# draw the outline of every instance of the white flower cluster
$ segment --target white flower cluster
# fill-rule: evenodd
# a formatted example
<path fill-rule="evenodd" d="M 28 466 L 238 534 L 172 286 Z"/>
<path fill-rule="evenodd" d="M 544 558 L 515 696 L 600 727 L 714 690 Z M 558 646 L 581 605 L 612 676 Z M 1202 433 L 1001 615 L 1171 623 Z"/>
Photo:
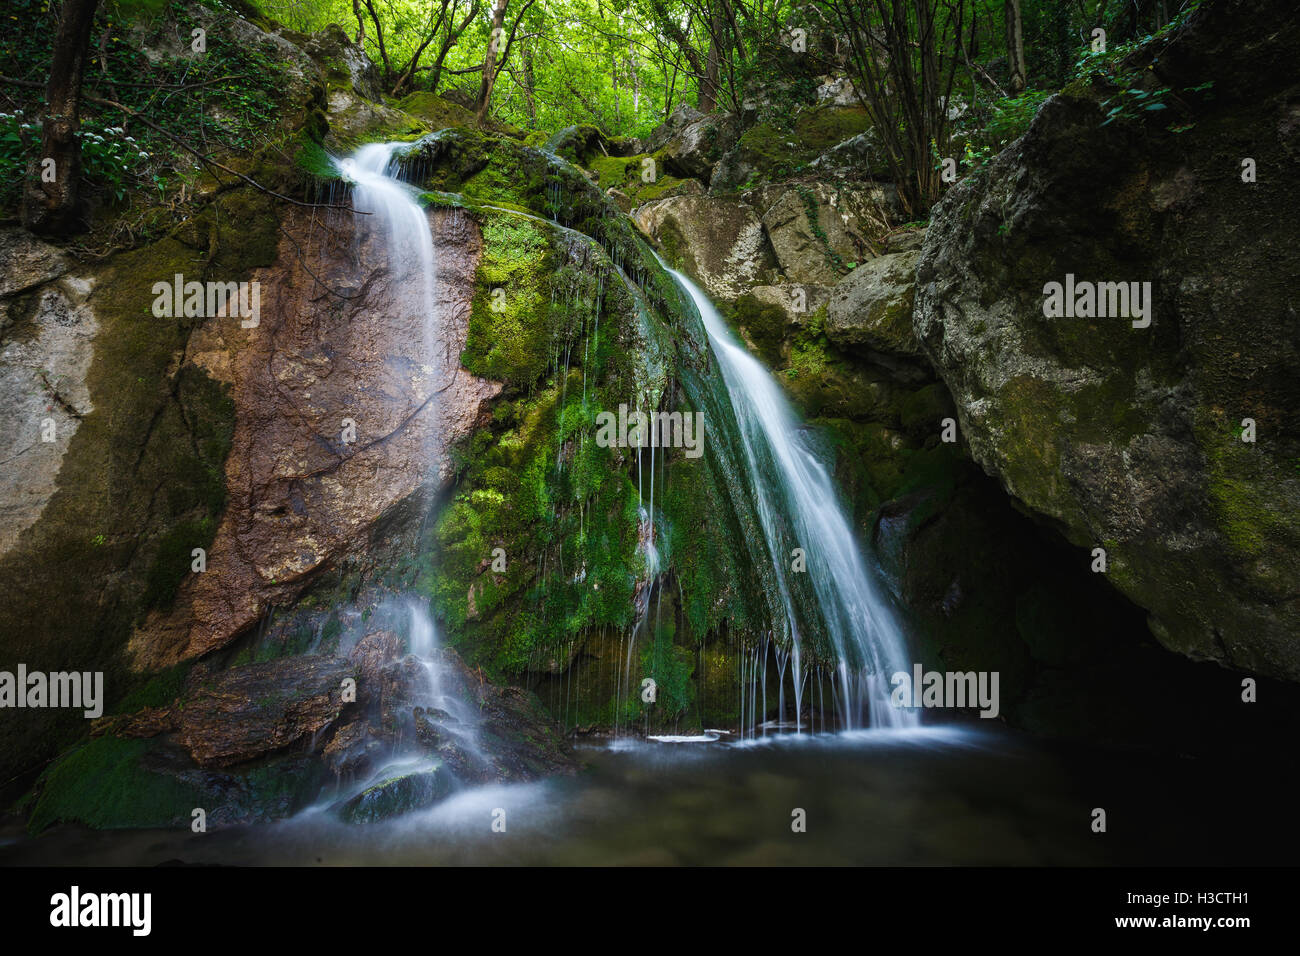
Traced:
<path fill-rule="evenodd" d="M 125 129 L 121 127 L 108 127 L 103 130 L 103 135 L 88 129 L 81 130 L 76 134 L 96 144 L 107 144 L 111 146 L 117 146 L 121 145 L 135 148 L 137 156 L 141 161 L 148 161 L 151 155 L 139 148 L 136 138 L 125 135 Z M 120 144 L 112 141 L 117 137 L 121 138 Z"/>

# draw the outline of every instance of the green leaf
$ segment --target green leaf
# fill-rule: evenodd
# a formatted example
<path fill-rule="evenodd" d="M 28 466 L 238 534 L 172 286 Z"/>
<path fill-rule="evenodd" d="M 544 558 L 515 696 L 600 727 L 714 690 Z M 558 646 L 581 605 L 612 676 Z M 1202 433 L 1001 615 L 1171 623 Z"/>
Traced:
<path fill-rule="evenodd" d="M 1148 111 L 1162 110 L 1166 108 L 1166 105 L 1162 103 L 1151 103 L 1143 108 Z"/>

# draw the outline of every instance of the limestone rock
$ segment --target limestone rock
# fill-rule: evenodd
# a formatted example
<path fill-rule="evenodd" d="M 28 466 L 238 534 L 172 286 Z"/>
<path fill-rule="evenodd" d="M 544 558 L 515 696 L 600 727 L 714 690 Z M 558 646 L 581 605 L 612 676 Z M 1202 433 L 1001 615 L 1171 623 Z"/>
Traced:
<path fill-rule="evenodd" d="M 766 284 L 776 265 L 759 219 L 752 208 L 729 199 L 689 195 L 672 197 L 643 205 L 634 212 L 634 219 L 639 228 L 659 244 L 669 260 L 702 284 L 710 295 L 718 299 L 734 299 L 754 284 Z"/>
<path fill-rule="evenodd" d="M 869 259 L 858 266 L 832 290 L 825 329 L 829 340 L 841 349 L 869 354 L 878 353 L 920 361 L 923 357 L 912 328 L 912 316 L 915 282 L 915 268 L 920 252 L 912 251 Z"/>
<path fill-rule="evenodd" d="M 871 256 L 888 228 L 887 196 L 881 188 L 839 188 L 821 183 L 763 187 L 745 195 L 759 215 L 782 272 L 793 281 L 834 285 L 848 272 L 849 263 L 860 263 Z"/>
<path fill-rule="evenodd" d="M 0 297 L 0 310 L 24 314 L 8 328 L 0 327 L 0 404 L 7 412 L 0 420 L 0 446 L 5 449 L 5 466 L 0 472 L 0 556 L 12 549 L 22 533 L 37 521 L 57 488 L 59 471 L 75 433 L 94 408 L 87 383 L 99 322 L 86 300 L 93 284 L 72 276 L 48 283 L 66 268 L 61 254 L 42 243 L 16 241 L 8 232 L 0 244 L 10 255 L 0 279 L 0 286 L 16 292 L 48 282 L 29 296 Z"/>
<path fill-rule="evenodd" d="M 32 236 L 24 230 L 12 228 L 0 231 L 0 298 L 8 297 L 53 280 L 66 273 L 68 266 L 66 257 L 60 249 Z"/>
<path fill-rule="evenodd" d="M 1045 102 L 1025 136 L 999 155 L 987 170 L 955 185 L 933 212 L 918 270 L 914 330 L 956 400 L 962 433 L 974 458 L 1029 509 L 1058 527 L 1081 549 L 1105 548 L 1108 580 L 1149 613 L 1151 631 L 1171 650 L 1241 669 L 1300 681 L 1300 425 L 1300 332 L 1294 284 L 1300 236 L 1300 196 L 1291 186 L 1297 81 L 1292 59 L 1300 43 L 1300 22 L 1283 2 L 1229 0 L 1200 7 L 1183 25 L 1131 64 L 1142 73 L 1148 56 L 1159 56 L 1160 84 L 1179 90 L 1213 79 L 1213 97 L 1192 97 L 1195 126 L 1174 134 L 1160 112 L 1101 126 L 1106 92 L 1079 83 Z M 1044 309 L 1045 283 L 1066 281 L 1067 273 L 1081 282 L 1149 282 L 1152 304 L 1148 327 L 1135 327 L 1130 316 L 1047 318 Z M 1257 161 L 1258 182 L 1243 183 L 1239 174 L 1244 155 Z M 1256 422 L 1255 442 L 1242 441 L 1244 419 Z"/>
<path fill-rule="evenodd" d="M 695 178 L 706 182 L 710 180 L 714 167 L 723 156 L 736 142 L 738 135 L 734 120 L 724 115 L 710 114 L 689 122 L 667 141 L 660 152 L 665 170 L 675 176 Z"/>

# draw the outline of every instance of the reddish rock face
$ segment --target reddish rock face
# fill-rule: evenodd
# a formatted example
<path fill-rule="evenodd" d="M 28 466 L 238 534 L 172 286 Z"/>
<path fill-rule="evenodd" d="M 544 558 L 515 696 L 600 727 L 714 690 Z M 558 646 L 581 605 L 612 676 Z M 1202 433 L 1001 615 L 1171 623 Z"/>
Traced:
<path fill-rule="evenodd" d="M 427 332 L 420 284 L 398 274 L 365 216 L 294 208 L 286 214 L 278 262 L 253 276 L 261 285 L 261 322 L 247 330 L 234 318 L 211 319 L 191 339 L 186 359 L 230 386 L 238 420 L 226 469 L 227 507 L 207 559 L 207 571 L 187 577 L 172 611 L 153 614 L 133 635 L 130 647 L 136 667 L 153 670 L 218 649 L 255 624 L 270 604 L 294 601 L 322 568 L 366 557 L 375 523 L 415 496 L 427 497 L 451 477 L 446 448 L 472 429 L 485 403 L 498 395 L 501 385 L 474 377 L 459 366 L 482 239 L 476 224 L 456 209 L 430 211 L 435 257 L 435 314 Z M 343 441 L 349 423 L 355 430 L 355 440 Z"/>
<path fill-rule="evenodd" d="M 178 740 L 201 767 L 228 766 L 278 751 L 326 728 L 337 719 L 344 706 L 342 687 L 345 678 L 355 678 L 355 668 L 345 659 L 322 656 L 299 656 L 240 667 L 210 675 L 193 675 L 193 684 L 180 717 Z"/>

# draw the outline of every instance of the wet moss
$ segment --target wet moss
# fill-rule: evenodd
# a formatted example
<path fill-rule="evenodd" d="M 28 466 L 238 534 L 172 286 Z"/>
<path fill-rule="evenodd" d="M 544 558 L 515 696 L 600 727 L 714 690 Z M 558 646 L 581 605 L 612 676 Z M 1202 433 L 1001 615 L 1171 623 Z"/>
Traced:
<path fill-rule="evenodd" d="M 57 822 L 75 822 L 96 828 L 159 827 L 173 826 L 188 822 L 192 808 L 203 806 L 202 792 L 169 776 L 149 771 L 141 766 L 141 760 L 150 748 L 150 742 L 106 736 L 92 739 L 65 754 L 43 774 L 38 784 L 28 824 L 29 831 L 34 834 Z"/>
<path fill-rule="evenodd" d="M 550 307 L 548 274 L 551 255 L 549 236 L 543 226 L 531 220 L 502 214 L 491 214 L 483 225 L 484 247 L 478 270 L 466 345 L 462 355 L 462 364 L 473 373 L 519 388 L 535 383 L 544 370 L 557 330 Z"/>

